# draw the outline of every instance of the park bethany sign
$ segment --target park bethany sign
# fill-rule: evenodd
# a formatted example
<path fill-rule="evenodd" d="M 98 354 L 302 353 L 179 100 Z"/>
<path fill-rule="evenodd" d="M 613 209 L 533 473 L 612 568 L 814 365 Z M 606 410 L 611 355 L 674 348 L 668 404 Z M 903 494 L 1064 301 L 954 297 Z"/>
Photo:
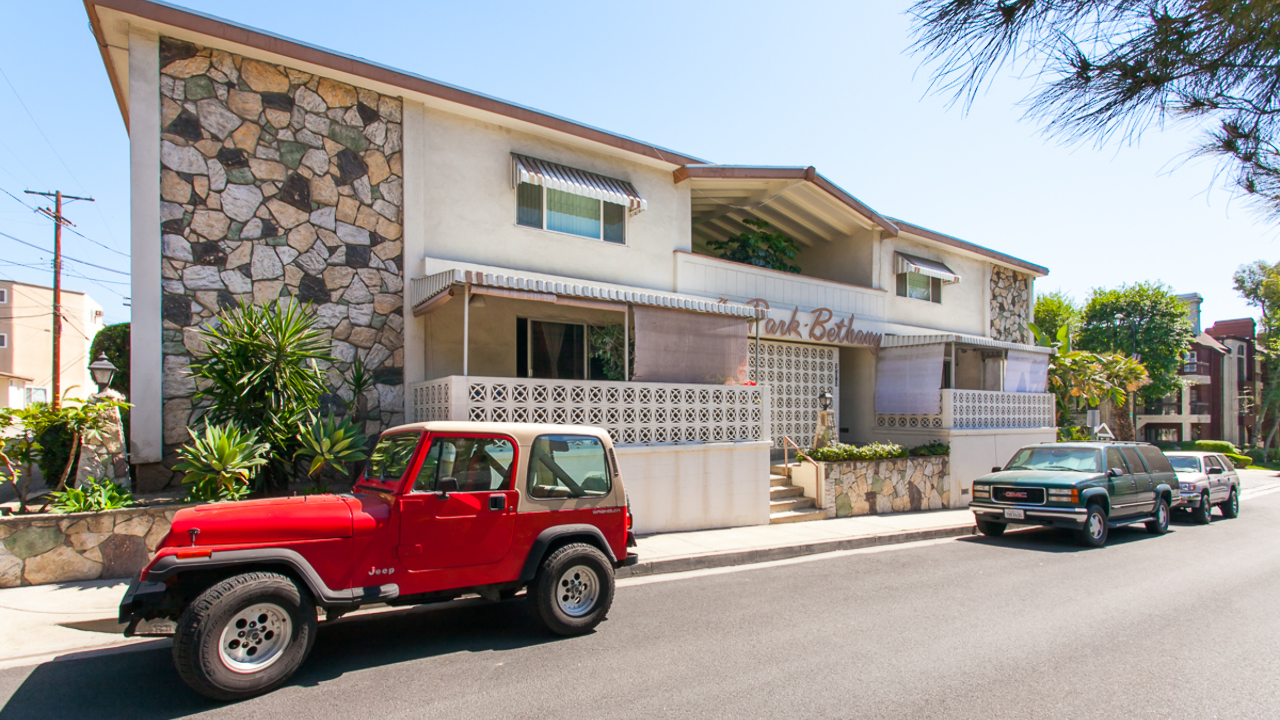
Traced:
<path fill-rule="evenodd" d="M 784 339 L 792 339 L 842 345 L 879 348 L 883 334 L 857 327 L 855 315 L 851 313 L 846 317 L 837 318 L 830 308 L 816 308 L 808 312 L 803 311 L 798 307 L 789 310 L 772 308 L 766 300 L 757 297 L 744 303 L 767 311 L 768 315 L 760 324 L 761 335 Z"/>

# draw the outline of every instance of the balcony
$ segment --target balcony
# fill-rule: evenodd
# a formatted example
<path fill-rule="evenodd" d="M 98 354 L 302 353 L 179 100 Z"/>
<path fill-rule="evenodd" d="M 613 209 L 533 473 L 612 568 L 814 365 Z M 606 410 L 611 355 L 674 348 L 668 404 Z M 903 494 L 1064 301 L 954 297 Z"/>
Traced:
<path fill-rule="evenodd" d="M 753 386 L 562 380 L 466 376 L 451 376 L 409 385 L 410 422 L 443 421 L 473 421 L 578 424 L 604 427 L 619 446 L 673 443 L 705 443 L 771 440 L 769 387 Z"/>
<path fill-rule="evenodd" d="M 877 428 L 892 429 L 937 429 L 950 430 L 1051 428 L 1056 426 L 1055 399 L 1052 393 L 1013 393 L 975 390 L 943 389 L 941 393 L 941 412 L 936 415 L 877 414 L 876 421 Z"/>
<path fill-rule="evenodd" d="M 1210 371 L 1210 367 L 1208 362 L 1200 361 L 1184 362 L 1179 370 L 1179 375 L 1209 375 Z"/>
<path fill-rule="evenodd" d="M 676 252 L 676 292 L 741 301 L 760 298 L 777 305 L 801 307 L 805 309 L 826 308 L 838 316 L 852 313 L 862 317 L 879 319 L 885 316 L 885 291 L 808 277 L 685 252 Z"/>

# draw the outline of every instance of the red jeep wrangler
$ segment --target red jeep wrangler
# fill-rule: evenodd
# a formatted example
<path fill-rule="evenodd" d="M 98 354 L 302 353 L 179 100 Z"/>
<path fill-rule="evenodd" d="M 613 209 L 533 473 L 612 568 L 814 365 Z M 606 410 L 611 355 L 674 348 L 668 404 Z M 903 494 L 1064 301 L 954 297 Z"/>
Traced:
<path fill-rule="evenodd" d="M 601 428 L 526 424 L 434 422 L 398 427 L 384 432 L 351 495 L 319 495 L 206 505 L 180 511 L 153 561 L 133 580 L 119 611 L 127 635 L 173 634 L 173 658 L 181 677 L 195 690 L 217 700 L 235 700 L 266 692 L 282 684 L 303 662 L 315 641 L 318 605 L 330 621 L 365 604 L 409 605 L 443 601 L 474 593 L 490 600 L 509 599 L 524 587 L 543 623 L 553 632 L 569 636 L 588 632 L 604 619 L 613 600 L 615 568 L 635 562 L 630 515 L 610 438 Z"/>

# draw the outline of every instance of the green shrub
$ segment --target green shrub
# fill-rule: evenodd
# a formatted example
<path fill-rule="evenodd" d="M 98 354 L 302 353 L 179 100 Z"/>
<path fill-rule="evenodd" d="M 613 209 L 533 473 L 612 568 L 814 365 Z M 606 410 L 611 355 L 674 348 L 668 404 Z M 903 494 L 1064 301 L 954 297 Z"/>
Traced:
<path fill-rule="evenodd" d="M 1242 453 L 1250 458 L 1253 464 L 1259 464 L 1266 461 L 1265 453 L 1262 448 L 1248 448 Z"/>
<path fill-rule="evenodd" d="M 1057 437 L 1057 442 L 1076 442 L 1087 441 L 1092 439 L 1091 431 L 1087 427 L 1079 426 L 1066 426 L 1058 428 Z"/>
<path fill-rule="evenodd" d="M 369 458 L 364 451 L 367 440 L 366 436 L 352 424 L 349 416 L 338 420 L 331 412 L 326 418 L 311 417 L 309 425 L 299 425 L 299 436 L 302 446 L 294 455 L 311 458 L 307 474 L 315 481 L 315 492 L 326 492 L 325 484 L 317 473 L 327 465 L 340 473 L 347 473 L 346 463 L 357 463 Z"/>
<path fill-rule="evenodd" d="M 1230 459 L 1233 465 L 1238 468 L 1248 468 L 1252 463 L 1252 459 L 1248 456 L 1232 453 L 1222 453 Z"/>
<path fill-rule="evenodd" d="M 1199 440 L 1193 442 L 1191 449 L 1197 451 L 1239 455 L 1240 451 L 1230 442 L 1218 440 Z"/>
<path fill-rule="evenodd" d="M 181 462 L 174 465 L 174 469 L 186 473 L 182 482 L 188 485 L 188 499 L 196 501 L 218 501 L 239 500 L 250 492 L 249 482 L 262 466 L 267 464 L 268 444 L 258 442 L 256 431 L 244 432 L 231 423 L 206 425 L 203 435 L 198 435 L 189 429 L 192 440 L 177 451 Z"/>
<path fill-rule="evenodd" d="M 866 445 L 858 446 L 838 443 L 829 447 L 811 449 L 803 451 L 803 455 L 815 461 L 824 462 L 833 462 L 857 460 L 874 460 L 907 457 L 909 452 L 897 443 L 885 442 L 874 442 Z"/>
<path fill-rule="evenodd" d="M 89 477 L 84 485 L 59 492 L 50 493 L 53 499 L 51 510 L 56 513 L 96 512 L 129 507 L 134 504 L 131 494 L 115 483 L 107 479 L 99 480 Z"/>
<path fill-rule="evenodd" d="M 939 441 L 935 441 L 918 446 L 910 450 L 910 456 L 949 456 L 951 450 L 949 444 Z"/>

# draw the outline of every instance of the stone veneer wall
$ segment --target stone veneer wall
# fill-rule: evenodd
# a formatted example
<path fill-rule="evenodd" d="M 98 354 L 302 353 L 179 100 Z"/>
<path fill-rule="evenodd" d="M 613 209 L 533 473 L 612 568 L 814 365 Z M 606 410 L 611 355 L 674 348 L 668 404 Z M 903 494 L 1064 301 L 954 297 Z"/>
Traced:
<path fill-rule="evenodd" d="M 847 461 L 824 463 L 825 508 L 828 518 L 930 509 L 941 509 L 949 506 L 949 491 L 946 486 L 949 472 L 949 456 L 923 456 L 869 461 Z"/>
<path fill-rule="evenodd" d="M 169 530 L 173 517 L 181 507 L 169 506 L 76 514 L 0 517 L 0 588 L 63 582 L 132 577 L 148 562 Z"/>
<path fill-rule="evenodd" d="M 1028 344 L 1032 342 L 1028 326 L 1031 316 L 1031 277 L 999 266 L 993 266 L 990 283 L 991 299 L 991 335 L 994 339 L 1003 341 Z"/>
<path fill-rule="evenodd" d="M 338 361 L 325 367 L 331 391 L 321 409 L 345 410 L 337 396 L 351 398 L 344 377 L 360 357 L 376 383 L 366 397 L 369 434 L 403 421 L 402 105 L 399 99 L 303 72 L 162 37 L 160 45 L 163 344 L 164 443 L 170 463 L 175 448 L 187 440 L 186 428 L 201 411 L 192 405 L 195 386 L 187 372 L 192 356 L 203 348 L 198 332 L 221 309 L 291 297 L 311 305 Z"/>

